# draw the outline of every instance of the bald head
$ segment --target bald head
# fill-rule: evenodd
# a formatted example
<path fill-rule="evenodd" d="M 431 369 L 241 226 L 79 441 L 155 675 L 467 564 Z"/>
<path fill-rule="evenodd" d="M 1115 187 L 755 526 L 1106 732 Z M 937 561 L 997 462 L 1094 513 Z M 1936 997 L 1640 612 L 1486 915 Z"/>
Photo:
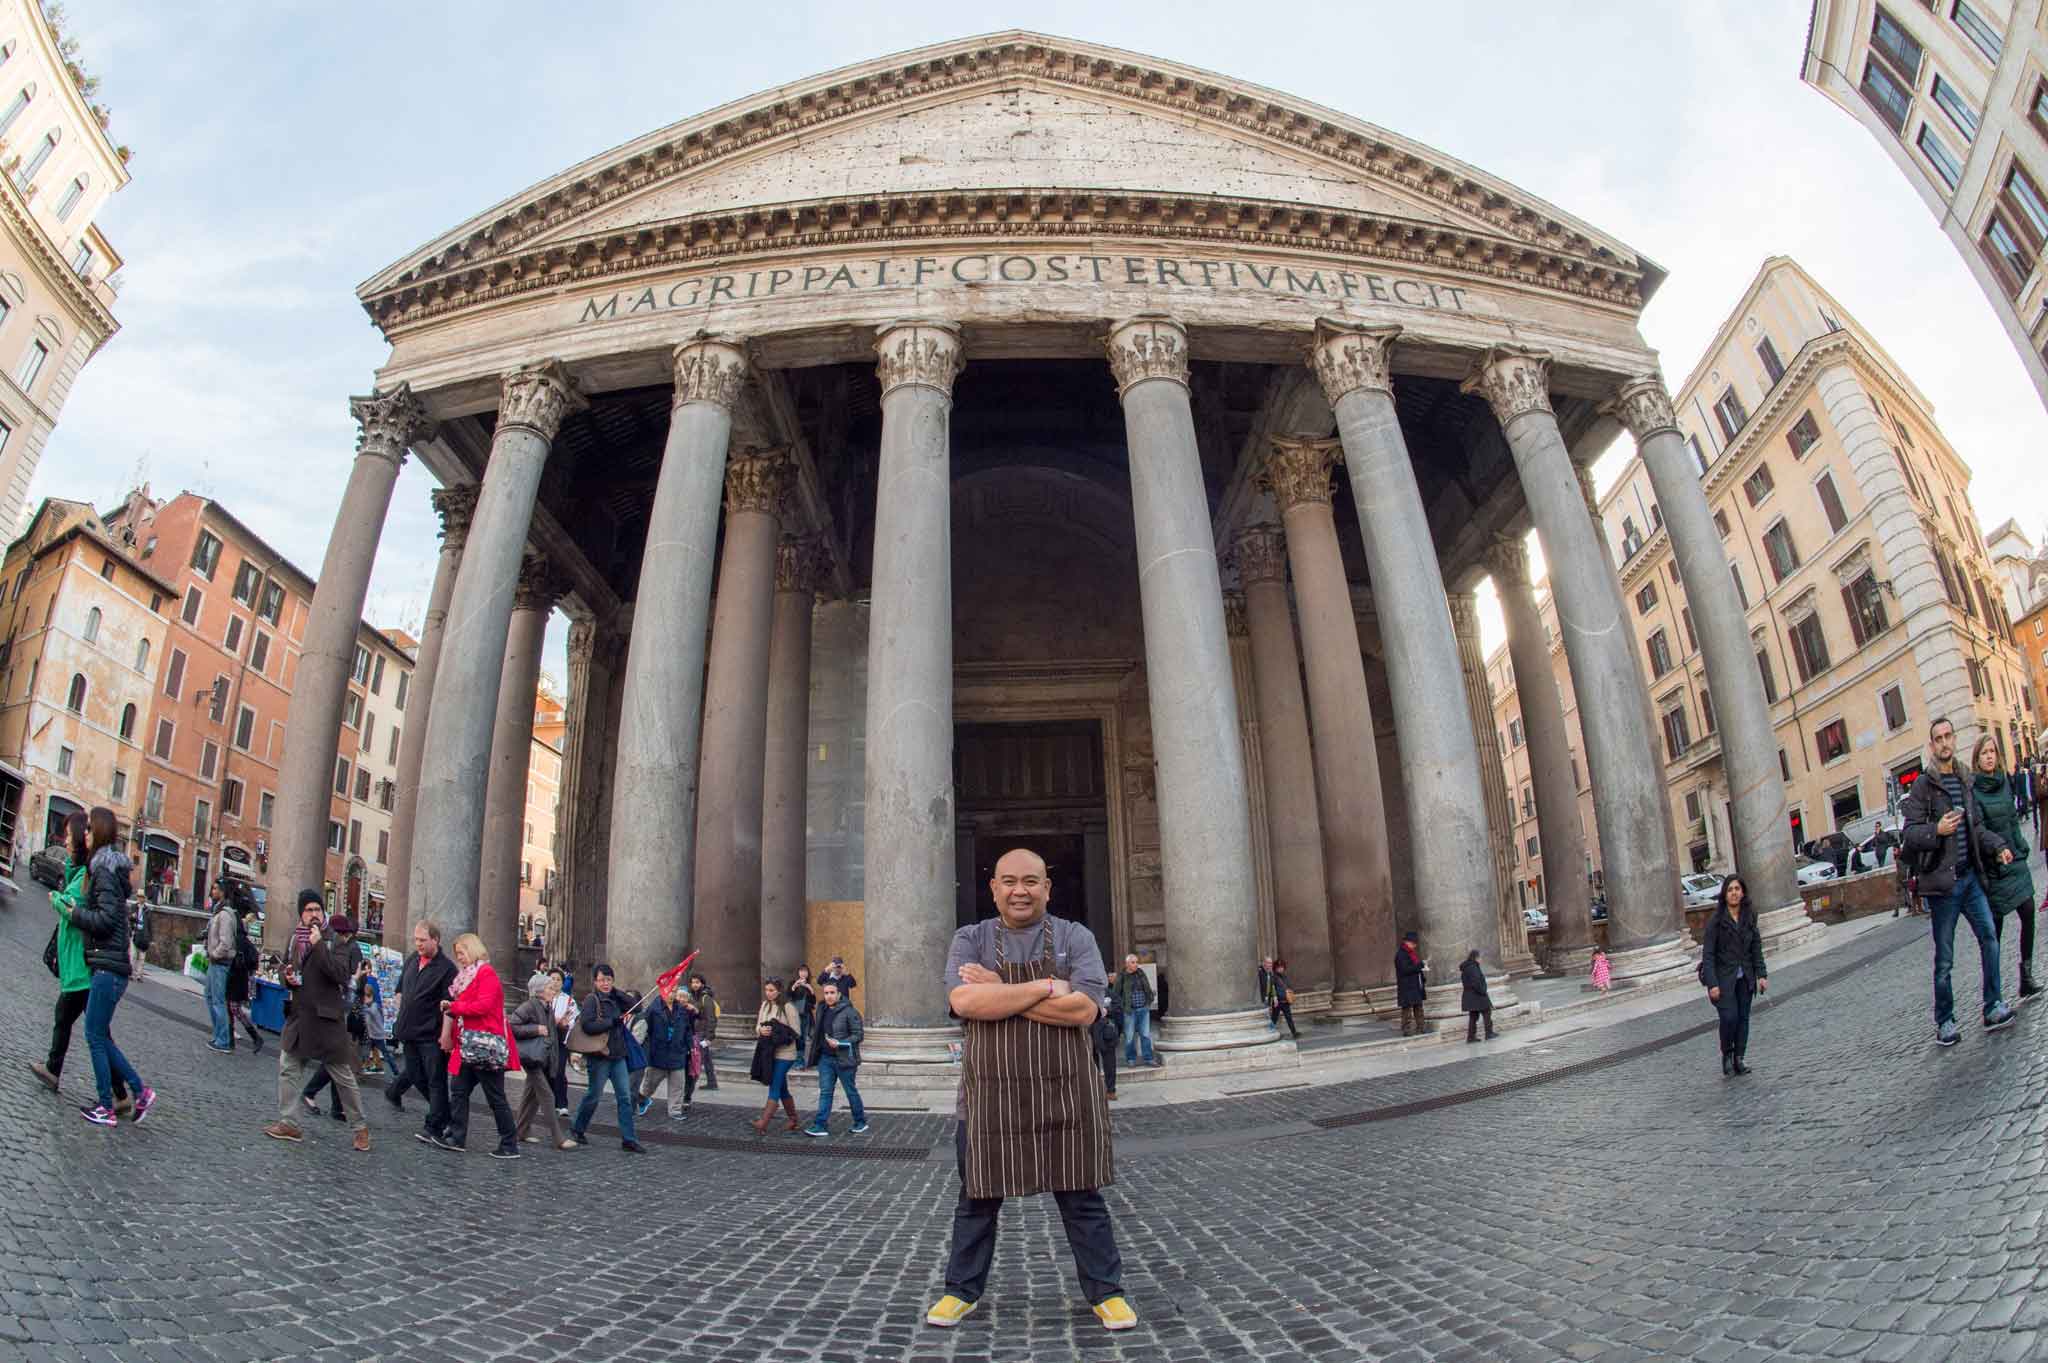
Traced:
<path fill-rule="evenodd" d="M 1018 848 L 1007 852 L 997 861 L 990 884 L 990 890 L 999 914 L 1007 927 L 1018 929 L 1034 926 L 1044 915 L 1049 897 L 1049 871 L 1041 856 L 1028 849 Z"/>

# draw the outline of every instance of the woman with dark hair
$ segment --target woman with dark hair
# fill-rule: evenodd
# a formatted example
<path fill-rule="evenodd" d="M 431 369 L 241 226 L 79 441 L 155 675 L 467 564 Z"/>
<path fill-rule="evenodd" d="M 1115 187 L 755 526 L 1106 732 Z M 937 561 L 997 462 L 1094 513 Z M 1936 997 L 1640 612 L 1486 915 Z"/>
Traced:
<path fill-rule="evenodd" d="M 226 1001 L 232 1023 L 238 1023 L 248 1034 L 255 1054 L 261 1055 L 263 1047 L 262 1035 L 247 1011 L 251 998 L 251 981 L 260 960 L 251 930 L 255 915 L 253 908 L 248 905 L 246 894 L 237 895 L 236 906 L 237 919 L 235 924 L 236 954 L 231 965 L 227 984 Z"/>
<path fill-rule="evenodd" d="M 1493 1022 L 1490 993 L 1478 950 L 1474 948 L 1460 965 L 1461 1007 L 1468 1015 L 1468 1044 L 1475 1044 L 1480 1040 L 1479 1028 L 1483 1019 L 1486 1039 L 1494 1039 L 1497 1035 Z"/>
<path fill-rule="evenodd" d="M 81 1114 L 92 1123 L 112 1127 L 118 1120 L 113 1086 L 116 1076 L 134 1098 L 132 1119 L 139 1123 L 155 1105 L 157 1095 L 140 1078 L 111 1036 L 111 1019 L 131 977 L 131 866 L 128 856 L 120 849 L 117 817 L 106 807 L 93 807 L 88 817 L 88 843 L 90 850 L 85 899 L 71 910 L 71 919 L 82 935 L 84 961 L 90 975 L 84 1016 L 86 1037 L 94 1068 L 98 1103 L 81 1107 Z"/>
<path fill-rule="evenodd" d="M 1744 1075 L 1751 1073 L 1745 1062 L 1753 995 L 1767 990 L 1767 975 L 1756 914 L 1749 901 L 1746 884 L 1740 876 L 1731 875 L 1722 881 L 1716 905 L 1706 924 L 1699 977 L 1719 1015 L 1722 1074 Z"/>
<path fill-rule="evenodd" d="M 797 965 L 789 991 L 790 1000 L 797 1009 L 799 1020 L 799 1036 L 796 1053 L 797 1057 L 795 1068 L 801 1070 L 805 1067 L 811 1029 L 813 1024 L 817 992 L 808 965 Z"/>
<path fill-rule="evenodd" d="M 1285 1017 L 1292 1039 L 1299 1040 L 1299 1033 L 1292 1015 L 1292 991 L 1287 976 L 1287 961 L 1283 958 L 1275 958 L 1272 963 L 1268 981 L 1269 1003 L 1269 1021 L 1276 1022 L 1281 1016 Z"/>
<path fill-rule="evenodd" d="M 749 1077 L 768 1086 L 766 1105 L 758 1119 L 748 1124 L 758 1133 L 764 1134 L 779 1104 L 787 1117 L 787 1131 L 801 1131 L 802 1124 L 788 1086 L 788 1075 L 795 1063 L 799 1019 L 796 1005 L 783 997 L 781 979 L 772 976 L 762 981 L 763 1000 L 757 1011 L 756 1035 L 758 1039 Z"/>
<path fill-rule="evenodd" d="M 84 955 L 83 939 L 71 916 L 87 893 L 88 821 L 84 812 L 74 812 L 66 818 L 67 863 L 63 886 L 48 896 L 56 917 L 54 940 L 56 972 L 60 990 L 56 1000 L 48 1061 L 31 1063 L 30 1068 L 35 1077 L 53 1092 L 57 1092 L 74 1025 L 86 1010 L 90 978 Z M 133 1105 L 124 1080 L 116 1077 L 113 1082 L 114 1107 L 125 1114 Z"/>
<path fill-rule="evenodd" d="M 2006 772 L 1996 739 L 1988 733 L 1977 742 L 1971 761 L 1971 794 L 1976 804 L 1977 824 L 2002 838 L 2012 854 L 2008 863 L 1990 862 L 1983 887 L 1994 922 L 1995 934 L 2001 946 L 2006 919 L 2017 915 L 2019 931 L 2019 998 L 2024 1004 L 2042 992 L 2033 972 L 2035 925 L 2034 888 L 2028 862 L 2033 852 L 2024 832 L 2024 810 L 2018 791 L 2018 783 Z"/>

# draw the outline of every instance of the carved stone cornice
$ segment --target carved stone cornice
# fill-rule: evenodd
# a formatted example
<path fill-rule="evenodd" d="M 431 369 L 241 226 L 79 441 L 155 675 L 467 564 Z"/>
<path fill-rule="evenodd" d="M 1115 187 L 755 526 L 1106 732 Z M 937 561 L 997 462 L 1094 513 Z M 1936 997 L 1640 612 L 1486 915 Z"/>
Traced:
<path fill-rule="evenodd" d="M 524 366 L 503 375 L 496 430 L 501 431 L 513 426 L 527 429 L 552 442 L 565 415 L 585 405 L 576 382 L 559 361 L 550 360 Z"/>
<path fill-rule="evenodd" d="M 1526 544 L 1519 536 L 1496 535 L 1483 554 L 1483 560 L 1496 584 L 1497 591 L 1504 587 L 1526 588 L 1530 585 L 1529 566 Z"/>
<path fill-rule="evenodd" d="M 1659 431 L 1678 429 L 1672 399 L 1660 375 L 1652 373 L 1634 377 L 1622 385 L 1614 399 L 1601 405 L 1600 411 L 1618 418 L 1627 428 L 1639 446 Z"/>
<path fill-rule="evenodd" d="M 1233 638 L 1248 637 L 1247 605 L 1245 595 L 1240 591 L 1225 591 L 1222 596 L 1227 635 Z"/>
<path fill-rule="evenodd" d="M 781 518 L 793 480 L 793 465 L 785 450 L 773 449 L 753 452 L 732 457 L 727 464 L 724 491 L 724 504 L 727 516 L 748 512 L 764 514 Z"/>
<path fill-rule="evenodd" d="M 458 484 L 435 489 L 431 494 L 431 502 L 441 521 L 441 532 L 445 550 L 460 554 L 464 546 L 480 493 L 480 486 L 476 484 Z"/>
<path fill-rule="evenodd" d="M 1241 531 L 1234 544 L 1234 557 L 1241 581 L 1247 586 L 1260 582 L 1286 582 L 1288 564 L 1286 538 L 1281 527 L 1268 523 L 1255 523 Z"/>
<path fill-rule="evenodd" d="M 1390 346 L 1402 329 L 1397 326 L 1366 327 L 1319 317 L 1315 323 L 1307 360 L 1320 381 L 1327 400 L 1333 408 L 1342 397 L 1359 390 L 1376 390 L 1391 394 Z"/>
<path fill-rule="evenodd" d="M 1113 325 L 1105 342 L 1120 400 L 1134 384 L 1151 379 L 1166 379 L 1187 388 L 1188 366 L 1187 332 L 1183 326 L 1166 316 L 1148 314 L 1131 318 Z"/>
<path fill-rule="evenodd" d="M 693 402 L 711 403 L 732 411 L 737 403 L 747 370 L 747 358 L 742 344 L 734 339 L 700 334 L 674 349 L 672 360 L 675 383 L 674 405 L 679 406 Z"/>
<path fill-rule="evenodd" d="M 954 380 L 964 366 L 964 351 L 958 325 L 933 321 L 908 321 L 890 324 L 879 329 L 875 343 L 878 376 L 884 396 L 901 386 L 918 385 L 934 388 L 950 397 Z"/>
<path fill-rule="evenodd" d="M 546 555 L 530 548 L 523 556 L 515 584 L 513 598 L 515 611 L 550 611 L 567 589 L 567 585 Z"/>
<path fill-rule="evenodd" d="M 1286 436 L 1271 438 L 1269 452 L 1257 475 L 1257 485 L 1270 493 L 1283 513 L 1305 504 L 1317 503 L 1327 506 L 1332 500 L 1331 470 L 1341 458 L 1341 441 L 1331 438 Z"/>
<path fill-rule="evenodd" d="M 407 383 L 401 383 L 389 393 L 353 397 L 349 400 L 350 412 L 359 425 L 356 453 L 385 459 L 401 468 L 410 446 L 431 431 L 433 425 Z"/>
<path fill-rule="evenodd" d="M 1534 412 L 1552 413 L 1547 386 L 1551 356 L 1546 352 L 1518 346 L 1497 346 L 1488 350 L 1461 386 L 1461 392 L 1479 394 L 1487 400 L 1500 424 L 1504 426 L 1517 417 Z"/>
<path fill-rule="evenodd" d="M 781 593 L 815 594 L 821 580 L 831 567 L 831 561 L 820 536 L 783 536 L 777 547 L 776 574 L 776 592 Z"/>

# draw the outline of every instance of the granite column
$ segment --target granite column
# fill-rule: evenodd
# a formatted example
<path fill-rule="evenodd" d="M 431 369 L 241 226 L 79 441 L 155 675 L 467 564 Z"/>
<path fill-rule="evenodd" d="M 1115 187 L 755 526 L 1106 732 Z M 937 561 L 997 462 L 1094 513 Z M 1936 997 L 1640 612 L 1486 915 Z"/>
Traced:
<path fill-rule="evenodd" d="M 1514 827 L 1498 733 L 1493 722 L 1493 701 L 1480 642 L 1475 592 L 1467 591 L 1447 594 L 1460 655 L 1462 678 L 1486 796 L 1486 810 L 1490 833 L 1488 848 L 1493 869 L 1497 927 L 1500 934 L 1503 969 L 1513 978 L 1535 974 L 1535 963 L 1527 943 L 1527 932 L 1515 886 L 1513 837 Z"/>
<path fill-rule="evenodd" d="M 535 704 L 546 630 L 560 587 L 545 556 L 529 550 L 519 571 L 496 705 L 479 870 L 478 933 L 509 987 L 523 987 L 524 980 L 510 978 L 518 934 L 522 860 Z"/>
<path fill-rule="evenodd" d="M 812 623 L 816 584 L 826 562 L 816 539 L 785 537 L 778 547 L 768 668 L 764 782 L 762 799 L 760 953 L 765 975 L 791 981 L 796 966 L 806 961 L 807 782 Z"/>

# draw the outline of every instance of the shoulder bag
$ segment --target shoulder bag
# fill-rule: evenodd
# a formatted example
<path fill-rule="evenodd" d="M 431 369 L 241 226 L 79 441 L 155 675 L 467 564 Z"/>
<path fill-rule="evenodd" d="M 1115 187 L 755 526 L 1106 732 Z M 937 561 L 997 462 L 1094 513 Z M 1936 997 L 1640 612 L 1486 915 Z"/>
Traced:
<path fill-rule="evenodd" d="M 592 1034 L 581 1025 L 580 1008 L 572 1017 L 568 1033 L 567 1049 L 570 1053 L 591 1056 L 603 1056 L 609 1054 L 609 1031 Z"/>
<path fill-rule="evenodd" d="M 509 1048 L 504 1037 L 499 1033 L 462 1028 L 460 1042 L 460 1053 L 463 1066 L 488 1071 L 505 1069 L 508 1063 Z"/>
<path fill-rule="evenodd" d="M 53 926 L 51 934 L 42 956 L 43 962 L 53 976 L 60 976 L 60 970 L 58 948 L 58 929 Z"/>

